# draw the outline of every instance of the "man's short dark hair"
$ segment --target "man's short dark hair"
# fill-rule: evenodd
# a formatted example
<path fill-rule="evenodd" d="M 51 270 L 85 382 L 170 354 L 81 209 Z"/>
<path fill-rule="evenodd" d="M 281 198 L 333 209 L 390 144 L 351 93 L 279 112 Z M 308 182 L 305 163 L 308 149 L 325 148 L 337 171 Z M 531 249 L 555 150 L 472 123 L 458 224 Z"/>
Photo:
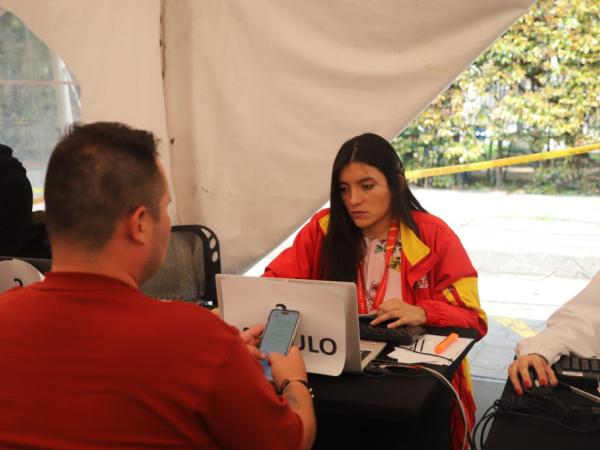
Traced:
<path fill-rule="evenodd" d="M 112 235 L 119 220 L 140 206 L 146 206 L 153 218 L 159 220 L 159 203 L 165 188 L 157 163 L 156 139 L 152 133 L 132 128 L 120 123 L 98 122 L 85 125 L 75 123 L 56 145 L 49 162 L 45 183 L 46 222 L 51 239 L 57 236 L 64 237 L 90 250 L 100 250 Z"/>

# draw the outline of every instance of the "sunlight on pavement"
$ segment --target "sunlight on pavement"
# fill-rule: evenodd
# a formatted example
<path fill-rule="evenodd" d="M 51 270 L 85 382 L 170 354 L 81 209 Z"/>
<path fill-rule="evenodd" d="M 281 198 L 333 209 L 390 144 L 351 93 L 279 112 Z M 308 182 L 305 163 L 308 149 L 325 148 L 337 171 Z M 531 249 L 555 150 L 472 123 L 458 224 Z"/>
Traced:
<path fill-rule="evenodd" d="M 491 317 L 490 319 L 497 322 L 503 326 L 509 329 L 523 338 L 531 337 L 538 333 L 528 325 L 523 320 L 514 318 L 504 317 Z"/>

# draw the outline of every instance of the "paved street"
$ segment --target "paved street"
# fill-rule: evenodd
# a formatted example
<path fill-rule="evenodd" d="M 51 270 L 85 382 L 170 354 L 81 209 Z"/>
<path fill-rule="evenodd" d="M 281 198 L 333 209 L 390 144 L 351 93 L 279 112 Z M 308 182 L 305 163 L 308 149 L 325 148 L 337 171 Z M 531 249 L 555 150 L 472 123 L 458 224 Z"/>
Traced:
<path fill-rule="evenodd" d="M 470 354 L 473 376 L 505 381 L 507 367 L 514 355 L 513 349 L 517 341 L 542 329 L 548 316 L 559 306 L 580 291 L 600 268 L 600 196 L 588 197 L 528 195 L 491 191 L 458 191 L 426 189 L 412 189 L 426 209 L 446 221 L 459 236 L 479 273 L 479 284 L 482 306 L 489 316 L 489 331 L 487 337 L 475 346 Z M 247 274 L 261 274 L 265 264 L 291 243 L 291 237 Z"/>
<path fill-rule="evenodd" d="M 489 379 L 505 380 L 507 367 L 514 355 L 513 349 L 517 341 L 544 328 L 546 319 L 555 309 L 581 290 L 600 268 L 600 197 L 541 196 L 498 192 L 477 192 L 415 189 L 415 194 L 429 211 L 443 218 L 459 235 L 480 275 L 480 294 L 483 307 L 489 315 L 489 333 L 470 353 L 473 376 Z"/>

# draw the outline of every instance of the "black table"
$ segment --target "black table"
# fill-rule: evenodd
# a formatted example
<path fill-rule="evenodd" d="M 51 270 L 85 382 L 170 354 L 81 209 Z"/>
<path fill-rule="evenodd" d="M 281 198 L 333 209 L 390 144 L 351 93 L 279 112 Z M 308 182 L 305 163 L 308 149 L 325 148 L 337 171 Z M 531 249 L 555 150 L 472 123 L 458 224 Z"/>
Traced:
<path fill-rule="evenodd" d="M 556 424 L 536 418 L 523 416 L 499 415 L 494 417 L 484 448 L 486 450 L 531 450 L 535 449 L 554 450 L 591 450 L 600 447 L 600 431 L 588 432 L 581 432 L 571 431 Z M 595 406 L 600 408 L 600 404 L 593 402 L 573 393 L 563 386 L 557 386 L 552 390 L 566 406 L 576 405 L 581 407 L 588 406 Z M 571 422 L 571 425 L 580 428 L 588 427 L 600 419 L 600 415 L 595 419 L 585 416 Z M 511 383 L 507 381 L 502 396 L 503 401 L 510 401 L 517 396 Z M 587 389 L 592 393 L 592 389 Z"/>
<path fill-rule="evenodd" d="M 449 448 L 450 436 L 450 414 L 452 394 L 435 377 L 427 372 L 403 368 L 393 369 L 388 375 L 358 374 L 345 373 L 337 377 L 309 374 L 309 379 L 315 390 L 315 406 L 318 423 L 316 449 L 340 448 L 349 449 L 362 449 L 383 446 L 387 449 L 397 448 L 428 449 Z M 459 364 L 474 344 L 475 339 L 452 365 L 446 366 L 429 365 L 450 380 Z M 455 328 L 428 328 L 427 333 L 445 335 L 456 331 L 461 337 L 476 338 L 475 330 Z M 390 353 L 391 347 L 385 349 L 382 354 Z"/>

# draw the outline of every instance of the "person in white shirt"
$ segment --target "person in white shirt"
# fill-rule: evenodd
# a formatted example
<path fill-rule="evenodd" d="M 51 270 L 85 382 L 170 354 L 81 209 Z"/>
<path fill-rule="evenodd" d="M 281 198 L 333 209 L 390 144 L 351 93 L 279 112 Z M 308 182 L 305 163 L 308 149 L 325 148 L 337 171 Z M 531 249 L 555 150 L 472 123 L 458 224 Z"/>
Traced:
<path fill-rule="evenodd" d="M 558 382 L 555 374 L 551 367 L 562 355 L 574 353 L 584 357 L 600 357 L 600 272 L 598 272 L 583 290 L 551 315 L 547 322 L 547 328 L 535 336 L 524 339 L 517 344 L 516 351 L 517 359 L 508 367 L 508 375 L 518 395 L 523 394 L 522 381 L 526 388 L 531 387 L 532 382 L 529 370 L 533 368 L 539 382 L 542 386 L 549 385 L 554 386 Z"/>

